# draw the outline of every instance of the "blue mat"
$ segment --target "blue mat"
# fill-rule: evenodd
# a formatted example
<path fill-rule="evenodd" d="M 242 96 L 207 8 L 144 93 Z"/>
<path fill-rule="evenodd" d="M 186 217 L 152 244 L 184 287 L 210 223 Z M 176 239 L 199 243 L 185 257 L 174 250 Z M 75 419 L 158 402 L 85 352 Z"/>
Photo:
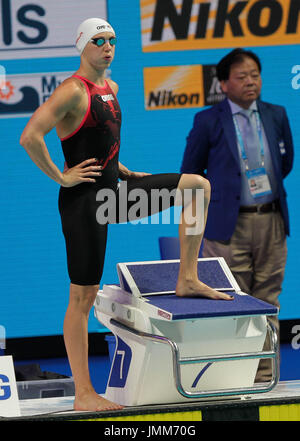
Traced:
<path fill-rule="evenodd" d="M 197 318 L 207 318 L 233 316 L 266 315 L 274 315 L 278 314 L 277 308 L 267 303 L 248 295 L 241 295 L 230 292 L 230 295 L 234 295 L 234 300 L 213 300 L 205 298 L 179 297 L 173 294 L 156 296 L 145 296 L 146 299 L 153 305 L 160 309 L 167 311 L 173 315 L 172 320 L 190 319 Z"/>
<path fill-rule="evenodd" d="M 175 292 L 179 268 L 179 262 L 176 261 L 172 262 L 154 263 L 126 264 L 126 267 L 134 281 L 141 294 Z M 211 287 L 217 289 L 230 289 L 232 286 L 218 260 L 200 261 L 198 263 L 198 276 L 201 281 Z M 126 276 L 122 274 L 120 282 L 122 287 L 126 290 L 130 290 Z"/>

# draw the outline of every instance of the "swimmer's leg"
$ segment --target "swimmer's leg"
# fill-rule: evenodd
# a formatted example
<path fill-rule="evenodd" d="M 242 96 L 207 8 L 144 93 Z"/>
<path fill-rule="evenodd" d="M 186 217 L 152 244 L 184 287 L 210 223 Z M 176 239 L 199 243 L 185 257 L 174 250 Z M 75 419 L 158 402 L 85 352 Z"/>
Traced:
<path fill-rule="evenodd" d="M 206 223 L 208 208 L 210 200 L 210 184 L 208 180 L 199 175 L 191 174 L 182 174 L 177 189 L 181 191 L 183 210 L 182 208 L 181 221 L 179 227 L 180 251 L 180 267 L 176 290 L 176 295 L 181 296 L 198 296 L 216 299 L 232 300 L 232 296 L 214 290 L 203 283 L 198 279 L 197 261 Z M 201 196 L 204 201 L 204 212 L 199 212 L 199 203 Z M 199 197 L 197 197 L 197 190 L 198 192 Z M 189 192 L 184 190 L 190 190 Z"/>
<path fill-rule="evenodd" d="M 92 385 L 90 378 L 88 363 L 88 319 L 90 310 L 94 303 L 99 287 L 99 285 L 94 285 L 86 286 L 76 285 L 71 283 L 70 288 L 70 295 L 69 304 L 66 312 L 64 324 L 64 335 L 65 343 L 75 385 L 75 393 L 74 410 L 91 411 L 117 410 L 123 408 L 103 398 L 97 394 Z"/>

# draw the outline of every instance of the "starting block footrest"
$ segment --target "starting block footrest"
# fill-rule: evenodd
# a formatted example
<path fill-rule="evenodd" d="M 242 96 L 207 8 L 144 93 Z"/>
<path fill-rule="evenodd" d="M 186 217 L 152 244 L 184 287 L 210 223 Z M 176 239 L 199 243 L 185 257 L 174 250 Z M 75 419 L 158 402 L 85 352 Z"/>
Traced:
<path fill-rule="evenodd" d="M 240 353 L 226 354 L 203 357 L 180 357 L 179 349 L 176 343 L 167 337 L 148 333 L 134 329 L 111 318 L 110 323 L 114 326 L 135 335 L 155 342 L 169 345 L 172 352 L 173 370 L 175 385 L 178 391 L 183 397 L 192 399 L 238 395 L 243 395 L 268 392 L 275 387 L 279 380 L 279 350 L 276 330 L 270 321 L 267 325 L 267 329 L 269 333 L 271 342 L 271 350 L 267 351 Z M 239 388 L 234 388 L 197 392 L 187 391 L 182 387 L 180 366 L 188 364 L 220 362 L 238 360 L 247 360 L 250 359 L 272 359 L 272 380 L 263 385 L 259 384 L 253 387 Z"/>

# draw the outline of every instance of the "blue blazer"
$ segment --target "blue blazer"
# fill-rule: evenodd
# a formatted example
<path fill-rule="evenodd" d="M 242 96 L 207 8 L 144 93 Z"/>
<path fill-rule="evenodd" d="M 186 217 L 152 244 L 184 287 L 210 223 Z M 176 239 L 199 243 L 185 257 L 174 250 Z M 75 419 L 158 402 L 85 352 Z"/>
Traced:
<path fill-rule="evenodd" d="M 211 182 L 211 201 L 209 207 L 206 229 L 204 234 L 207 239 L 214 240 L 229 240 L 235 230 L 240 204 L 241 182 L 241 174 L 239 154 L 234 125 L 230 106 L 227 99 L 208 109 L 199 112 L 195 115 L 193 127 L 189 134 L 181 168 L 181 173 L 193 173 L 203 175 Z M 286 234 L 290 234 L 288 210 L 286 198 L 286 192 L 283 185 L 283 180 L 292 169 L 293 159 L 293 144 L 291 132 L 287 116 L 284 107 L 257 100 L 258 108 L 268 142 L 273 163 L 274 172 L 277 179 L 281 211 L 284 222 Z"/>

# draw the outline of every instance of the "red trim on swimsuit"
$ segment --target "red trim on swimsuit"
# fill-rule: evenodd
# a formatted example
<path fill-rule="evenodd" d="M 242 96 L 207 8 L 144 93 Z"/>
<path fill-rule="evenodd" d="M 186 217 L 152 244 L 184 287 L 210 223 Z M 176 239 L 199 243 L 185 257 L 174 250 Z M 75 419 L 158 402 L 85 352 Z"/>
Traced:
<path fill-rule="evenodd" d="M 63 141 L 71 137 L 77 133 L 84 124 L 87 118 L 90 111 L 91 102 L 91 98 L 89 89 L 85 81 L 82 81 L 86 89 L 88 96 L 88 106 L 85 114 L 80 124 L 79 125 L 73 132 L 66 136 L 62 138 L 59 139 L 62 141 Z M 73 75 L 72 77 L 78 78 L 81 80 L 82 77 L 81 77 L 77 75 Z"/>
<path fill-rule="evenodd" d="M 88 82 L 96 87 L 100 89 L 107 89 L 111 92 L 116 100 L 116 96 L 114 92 L 111 88 L 107 80 L 105 80 L 105 84 L 104 86 L 100 86 L 93 82 L 79 75 L 73 75 L 71 76 L 80 79 L 83 83 L 86 89 L 88 96 L 88 106 L 85 114 L 81 122 L 77 128 L 72 132 L 68 135 L 59 139 L 62 141 L 66 140 L 70 138 L 76 134 L 84 124 L 86 121 L 88 117 L 90 111 L 91 103 L 91 96 L 89 88 L 86 82 Z"/>

